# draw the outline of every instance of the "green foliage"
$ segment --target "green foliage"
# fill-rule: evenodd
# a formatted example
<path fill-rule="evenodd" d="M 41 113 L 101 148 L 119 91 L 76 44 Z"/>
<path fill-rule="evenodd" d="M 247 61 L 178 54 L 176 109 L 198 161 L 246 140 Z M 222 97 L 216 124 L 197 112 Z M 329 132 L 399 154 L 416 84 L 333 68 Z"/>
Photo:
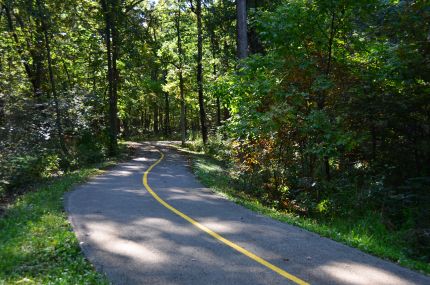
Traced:
<path fill-rule="evenodd" d="M 27 156 L 14 156 L 7 160 L 5 159 L 1 165 L 0 170 L 0 177 L 2 177 L 0 187 L 4 192 L 11 191 L 15 188 L 24 186 L 25 185 L 33 183 L 37 181 L 58 175 L 61 171 L 59 165 L 60 158 L 56 155 L 47 153 L 39 156 L 25 155 Z"/>
<path fill-rule="evenodd" d="M 357 248 L 383 258 L 388 259 L 410 268 L 430 273 L 430 267 L 424 255 L 410 255 L 417 249 L 410 239 L 411 234 L 410 230 L 404 228 L 393 231 L 386 226 L 381 218 L 380 213 L 364 211 L 362 215 L 352 211 L 347 215 L 338 215 L 330 216 L 329 212 L 334 208 L 340 206 L 343 211 L 347 211 L 349 204 L 335 206 L 330 198 L 322 199 L 316 208 L 322 213 L 311 217 L 304 217 L 296 212 L 292 212 L 293 206 L 287 211 L 274 208 L 258 197 L 255 192 L 250 192 L 237 178 L 234 171 L 234 167 L 226 165 L 224 161 L 218 160 L 204 154 L 182 149 L 191 155 L 193 160 L 193 171 L 204 185 L 212 189 L 231 200 L 252 210 L 271 217 L 280 221 L 296 225 L 321 235 Z M 348 201 L 343 196 L 342 201 Z M 390 204 L 390 209 L 395 210 Z M 370 198 L 367 202 L 371 202 Z"/>
<path fill-rule="evenodd" d="M 28 282 L 40 284 L 107 284 L 107 280 L 96 272 L 82 254 L 77 240 L 71 228 L 63 209 L 63 198 L 64 192 L 69 190 L 74 184 L 85 181 L 88 177 L 97 173 L 97 168 L 85 168 L 39 186 L 37 191 L 25 194 L 10 206 L 5 216 L 0 219 L 0 278 L 0 283 L 11 284 Z"/>
<path fill-rule="evenodd" d="M 106 157 L 106 153 L 107 151 L 105 147 L 106 143 L 104 143 L 108 138 L 99 138 L 95 137 L 89 133 L 84 133 L 79 139 L 77 143 L 76 150 L 76 154 L 78 165 L 83 166 L 103 161 Z"/>
<path fill-rule="evenodd" d="M 428 66 L 421 64 L 429 60 L 428 28 L 418 24 L 428 18 L 427 5 L 409 2 L 361 1 L 294 0 L 281 2 L 273 7 L 256 9 L 251 23 L 257 31 L 265 52 L 252 55 L 241 63 L 239 71 L 226 74 L 211 88 L 228 103 L 232 116 L 222 130 L 228 138 L 223 147 L 229 149 L 236 179 L 242 182 L 241 188 L 267 206 L 310 217 L 332 219 L 353 217 L 358 220 L 368 216 L 380 216 L 379 222 L 387 232 L 396 232 L 411 245 L 405 254 L 428 260 L 429 226 L 419 221 L 430 221 L 430 213 L 423 210 L 430 196 L 427 183 L 430 172 L 430 140 L 428 111 L 430 107 Z"/>
<path fill-rule="evenodd" d="M 429 226 L 430 213 L 426 210 L 430 195 L 428 179 L 430 175 L 430 77 L 429 6 L 427 1 L 301 0 L 248 1 L 249 57 L 238 63 L 236 56 L 236 13 L 234 1 L 203 1 L 203 83 L 206 120 L 210 135 L 209 144 L 189 142 L 188 146 L 196 151 L 204 151 L 230 165 L 234 184 L 265 206 L 316 219 L 334 220 L 355 218 L 357 227 L 368 218 L 383 228 L 381 234 L 398 234 L 410 244 L 407 255 L 429 261 Z M 0 194 L 13 193 L 24 186 L 102 160 L 108 155 L 107 146 L 113 146 L 111 133 L 118 133 L 120 138 L 182 138 L 181 113 L 184 117 L 185 138 L 196 140 L 201 127 L 196 77 L 197 21 L 188 1 L 155 1 L 107 0 L 107 6 L 113 8 L 111 23 L 116 29 L 106 29 L 106 17 L 100 1 L 68 0 L 13 1 L 5 0 L 0 5 Z M 110 76 L 107 70 L 109 61 L 115 61 L 116 68 Z M 106 40 L 114 44 L 108 55 Z M 107 30 L 116 32 L 106 38 Z"/>
<path fill-rule="evenodd" d="M 31 185 L 47 179 L 47 178 L 59 176 L 72 169 L 103 161 L 105 158 L 105 149 L 103 144 L 99 140 L 95 140 L 90 134 L 84 135 L 77 142 L 75 147 L 70 146 L 69 151 L 69 157 L 61 157 L 57 154 L 50 151 L 31 151 L 27 154 L 23 153 L 18 154 L 14 152 L 10 153 L 5 152 L 0 158 L 0 175 L 1 179 L 0 184 L 0 197 L 7 194 L 12 194 L 17 189 Z"/>

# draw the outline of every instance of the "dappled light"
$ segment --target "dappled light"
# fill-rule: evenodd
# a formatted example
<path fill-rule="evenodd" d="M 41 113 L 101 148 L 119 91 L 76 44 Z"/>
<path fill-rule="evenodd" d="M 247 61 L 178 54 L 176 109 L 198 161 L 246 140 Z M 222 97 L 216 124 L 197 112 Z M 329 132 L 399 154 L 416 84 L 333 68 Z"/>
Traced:
<path fill-rule="evenodd" d="M 369 1 L 299 0 L 0 0 L 0 284 L 160 284 L 164 285 L 239 284 L 430 284 L 430 254 L 430 3 L 426 0 L 375 0 Z M 67 217 L 74 226 L 75 233 L 66 222 Z"/>
<path fill-rule="evenodd" d="M 283 282 L 283 277 L 208 235 L 200 229 L 164 207 L 150 195 L 142 184 L 142 176 L 145 169 L 157 160 L 134 160 L 134 164 L 124 164 L 100 177 L 99 184 L 84 185 L 72 194 L 69 201 L 69 208 L 74 226 L 85 252 L 91 261 L 101 268 L 109 268 L 108 275 L 111 280 L 121 280 L 122 274 L 127 273 L 129 280 L 161 280 L 166 283 L 181 284 L 191 276 L 198 276 L 199 282 L 212 283 L 220 276 L 229 276 L 224 280 L 226 284 L 238 282 L 242 283 L 267 284 Z M 191 174 L 188 167 L 183 163 L 184 157 L 171 149 L 163 148 L 165 158 L 148 175 L 149 184 L 160 198 L 209 229 L 278 267 L 307 281 L 324 284 L 412 284 L 421 278 L 412 273 L 387 262 L 357 252 L 350 248 L 330 241 L 312 233 L 255 214 L 216 195 L 199 184 Z M 116 171 L 121 174 L 131 166 L 135 166 L 127 176 L 115 175 Z M 148 145 L 142 155 L 149 149 L 153 151 L 153 145 Z M 160 279 L 153 279 L 155 275 L 160 275 Z"/>
<path fill-rule="evenodd" d="M 353 262 L 339 262 L 333 261 L 321 266 L 317 269 L 321 270 L 339 283 L 346 284 L 358 285 L 377 284 L 387 284 L 385 285 L 400 284 L 411 285 L 415 283 L 395 275 L 385 270 L 375 267 L 364 264 L 357 263 Z"/>
<path fill-rule="evenodd" d="M 153 248 L 147 248 L 143 242 L 134 242 L 127 238 L 122 238 L 118 233 L 118 224 L 110 222 L 104 219 L 99 219 L 98 222 L 90 222 L 93 220 L 97 221 L 97 219 L 92 219 L 96 216 L 89 215 L 84 218 L 89 222 L 86 225 L 88 232 L 84 233 L 92 243 L 98 244 L 100 249 L 106 252 L 110 252 L 114 254 L 123 255 L 135 260 L 138 262 L 142 262 L 145 264 L 153 264 L 162 268 L 164 262 L 168 259 L 162 251 L 157 251 Z M 100 221 L 104 221 L 101 225 Z"/>
<path fill-rule="evenodd" d="M 116 176 L 129 176 L 133 173 L 129 171 L 117 171 L 113 174 L 111 174 L 109 175 Z"/>

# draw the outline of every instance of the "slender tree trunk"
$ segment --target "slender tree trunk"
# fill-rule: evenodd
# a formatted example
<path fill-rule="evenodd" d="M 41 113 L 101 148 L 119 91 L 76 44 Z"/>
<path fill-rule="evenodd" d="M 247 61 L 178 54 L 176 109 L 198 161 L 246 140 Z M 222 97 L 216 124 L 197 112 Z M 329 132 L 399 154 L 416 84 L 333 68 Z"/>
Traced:
<path fill-rule="evenodd" d="M 45 56 L 42 51 L 38 48 L 36 49 L 32 48 L 33 45 L 27 37 L 26 42 L 27 49 L 31 56 L 31 62 L 32 60 L 31 69 L 31 81 L 34 88 L 34 93 L 37 100 L 42 103 L 41 99 L 42 91 L 42 84 L 44 80 L 44 70 L 45 70 L 44 66 Z M 44 42 L 43 31 L 39 31 L 40 27 L 37 27 L 35 34 L 36 39 L 35 40 L 36 43 Z M 19 15 L 14 13 L 14 17 L 22 30 L 26 29 L 24 22 Z M 42 111 L 44 108 L 42 104 L 38 108 L 39 111 Z M 28 62 L 29 60 L 24 56 L 24 60 Z M 47 97 L 49 98 L 49 93 L 47 93 Z"/>
<path fill-rule="evenodd" d="M 101 0 L 101 2 L 105 23 L 105 40 L 107 60 L 107 65 L 108 73 L 107 71 L 108 87 L 108 93 L 109 102 L 110 104 L 110 98 L 114 97 L 113 96 L 113 84 L 112 86 L 113 78 L 112 64 L 111 41 L 111 22 L 109 8 L 107 1 L 109 0 Z M 109 119 L 109 154 L 112 155 L 115 153 L 114 146 L 112 142 L 112 138 L 114 137 L 114 132 L 112 126 L 110 118 Z"/>
<path fill-rule="evenodd" d="M 64 137 L 62 124 L 61 119 L 61 111 L 60 113 L 58 94 L 57 95 L 54 73 L 53 74 L 52 59 L 50 46 L 50 42 L 48 34 L 48 28 L 44 19 L 45 15 L 41 0 L 37 0 L 38 9 L 41 19 L 42 27 L 44 35 L 45 47 L 47 56 L 49 77 L 51 86 L 51 91 L 53 96 L 54 102 L 55 113 L 57 134 L 60 148 L 64 155 L 68 153 L 65 142 Z"/>
<path fill-rule="evenodd" d="M 217 49 L 217 44 L 215 35 L 215 31 L 213 29 L 209 31 L 210 35 L 211 47 L 212 52 L 213 66 L 213 73 L 214 81 L 217 77 L 217 67 L 216 63 Z M 217 113 L 216 120 L 216 124 L 218 127 L 221 126 L 221 114 L 220 99 L 218 95 L 216 97 L 216 115 Z"/>
<path fill-rule="evenodd" d="M 109 143 L 108 147 L 110 156 L 114 156 L 117 152 L 117 100 L 116 93 L 117 91 L 116 76 L 113 62 L 117 60 L 113 55 L 113 49 L 117 49 L 113 45 L 112 41 L 114 36 L 113 30 L 112 7 L 110 4 L 109 0 L 101 0 L 102 7 L 105 21 L 105 41 L 107 52 L 108 76 L 109 110 Z M 116 62 L 115 63 L 115 69 L 116 67 Z"/>
<path fill-rule="evenodd" d="M 216 97 L 216 115 L 217 113 L 216 119 L 216 123 L 218 127 L 221 126 L 221 109 L 220 98 L 218 94 Z M 214 61 L 213 68 L 213 73 L 215 79 L 217 75 L 217 71 L 215 62 Z M 213 59 L 215 59 L 215 52 L 213 55 Z"/>
<path fill-rule="evenodd" d="M 159 121 L 158 106 L 156 102 L 154 105 L 154 118 L 153 131 L 155 135 L 159 133 Z"/>
<path fill-rule="evenodd" d="M 163 119 L 164 115 L 162 111 L 162 109 L 160 106 L 159 111 L 159 121 L 158 119 L 159 123 L 159 131 L 161 134 L 162 130 L 164 130 L 164 126 L 163 124 L 164 120 Z"/>
<path fill-rule="evenodd" d="M 3 131 L 2 130 L 5 123 L 5 109 L 4 111 L 5 103 L 5 96 L 0 96 L 0 136 L 4 137 Z M 3 63 L 3 57 L 0 57 L 0 73 L 2 73 L 4 72 Z M 0 82 L 0 92 L 3 92 L 6 88 L 5 84 L 2 82 Z"/>
<path fill-rule="evenodd" d="M 223 66 L 224 72 L 229 70 L 230 66 L 228 53 L 229 47 L 227 40 L 224 39 L 223 46 L 223 52 L 225 56 L 224 55 L 223 62 Z M 224 107 L 223 110 L 223 120 L 225 121 L 230 118 L 230 113 L 228 107 Z M 221 117 L 221 114 L 220 115 Z"/>
<path fill-rule="evenodd" d="M 177 39 L 177 43 L 179 58 L 179 77 L 180 99 L 180 108 L 181 106 L 180 115 L 181 140 L 182 145 L 184 146 L 185 145 L 186 137 L 186 126 L 185 103 L 184 85 L 183 72 L 183 57 L 182 42 L 180 28 L 180 21 L 181 13 L 180 0 L 178 0 L 178 10 L 176 24 Z"/>
<path fill-rule="evenodd" d="M 62 60 L 64 71 L 66 74 L 67 80 L 67 84 L 68 88 L 73 87 L 73 82 L 70 75 L 66 62 L 65 62 L 63 58 Z"/>
<path fill-rule="evenodd" d="M 188 110 L 187 106 L 185 103 L 184 110 L 185 118 L 184 122 L 186 133 L 189 128 L 189 120 L 187 120 L 187 116 Z"/>
<path fill-rule="evenodd" d="M 119 36 L 118 31 L 116 26 L 118 22 L 119 12 L 120 14 L 119 0 L 111 0 L 112 4 L 111 11 L 111 24 L 112 46 L 112 78 L 113 80 L 112 85 L 112 89 L 113 93 L 110 99 L 109 110 L 110 115 L 111 127 L 114 131 L 112 133 L 111 143 L 112 143 L 113 154 L 116 154 L 118 150 L 118 146 L 117 139 L 119 131 L 120 121 L 118 117 L 118 93 L 119 73 L 117 67 L 117 61 L 119 57 Z"/>
<path fill-rule="evenodd" d="M 95 63 L 95 58 L 93 62 L 92 57 L 92 56 L 90 53 L 89 60 L 89 72 L 91 71 L 91 75 L 89 74 L 89 76 L 92 82 L 92 94 L 94 95 L 96 94 L 97 80 L 97 66 Z M 92 70 L 91 68 L 92 66 Z"/>
<path fill-rule="evenodd" d="M 248 54 L 248 46 L 247 23 L 247 19 L 246 0 L 236 0 L 237 18 L 237 55 L 239 59 L 247 58 Z"/>
<path fill-rule="evenodd" d="M 165 136 L 169 136 L 171 132 L 170 131 L 170 116 L 169 95 L 166 91 L 164 94 L 165 100 L 165 109 L 164 124 L 164 128 Z"/>
<path fill-rule="evenodd" d="M 3 126 L 5 122 L 5 113 L 4 109 L 5 105 L 5 100 L 2 98 L 0 98 L 0 126 Z M 1 134 L 1 129 L 0 132 Z M 1 68 L 0 70 L 1 72 Z"/>
<path fill-rule="evenodd" d="M 217 124 L 218 127 L 221 126 L 221 109 L 220 98 L 218 94 L 216 97 L 216 104 Z M 215 78 L 217 76 L 217 72 L 216 65 L 214 62 L 213 67 L 213 74 Z M 214 55 L 214 60 L 215 58 L 215 53 Z"/>
<path fill-rule="evenodd" d="M 184 89 L 184 85 L 183 72 L 181 67 L 181 70 L 179 74 L 179 78 L 180 96 L 180 102 L 181 108 L 180 121 L 181 135 L 181 139 L 182 145 L 185 145 L 187 135 L 186 118 L 186 107 Z"/>
<path fill-rule="evenodd" d="M 21 57 L 22 61 L 23 64 L 28 77 L 32 84 L 34 89 L 35 89 L 34 83 L 32 79 L 33 79 L 32 72 L 27 60 L 24 58 L 22 49 L 20 46 L 19 40 L 14 27 L 11 12 L 11 8 L 9 5 L 3 4 L 3 8 L 5 12 L 9 32 L 11 33 L 15 43 L 16 43 L 17 50 Z"/>
<path fill-rule="evenodd" d="M 330 31 L 328 47 L 327 61 L 325 73 L 328 78 L 331 72 L 332 52 L 333 45 L 334 39 L 336 33 L 335 28 L 336 12 L 334 9 L 332 12 Z M 326 155 L 324 158 L 324 166 L 325 170 L 326 178 L 329 182 L 331 179 L 331 171 L 330 166 L 329 159 Z M 320 109 L 324 109 L 325 105 L 326 96 L 326 92 L 324 90 L 322 93 L 321 91 L 320 101 L 319 99 L 318 105 Z"/>
<path fill-rule="evenodd" d="M 146 132 L 149 132 L 150 128 L 150 119 L 151 121 L 150 114 L 148 108 L 145 108 L 145 126 L 144 128 Z"/>
<path fill-rule="evenodd" d="M 197 0 L 196 10 L 197 20 L 198 37 L 198 41 L 197 48 L 198 46 L 197 65 L 197 73 L 198 95 L 199 107 L 201 131 L 203 143 L 206 144 L 208 139 L 208 133 L 206 123 L 206 116 L 204 104 L 203 89 L 203 75 L 202 58 L 203 54 L 202 47 L 203 43 L 202 32 L 202 4 L 201 0 Z"/>
<path fill-rule="evenodd" d="M 41 92 L 40 88 L 41 88 L 40 84 L 39 84 L 41 81 L 36 80 L 32 70 L 29 64 L 28 65 L 28 60 L 24 55 L 23 51 L 20 45 L 19 39 L 15 31 L 12 18 L 11 8 L 8 4 L 3 4 L 3 8 L 5 12 L 8 28 L 9 32 L 11 33 L 15 43 L 17 47 L 17 50 L 22 60 L 21 62 L 22 62 L 28 78 L 32 85 L 33 89 L 34 97 L 36 98 L 40 97 Z"/>

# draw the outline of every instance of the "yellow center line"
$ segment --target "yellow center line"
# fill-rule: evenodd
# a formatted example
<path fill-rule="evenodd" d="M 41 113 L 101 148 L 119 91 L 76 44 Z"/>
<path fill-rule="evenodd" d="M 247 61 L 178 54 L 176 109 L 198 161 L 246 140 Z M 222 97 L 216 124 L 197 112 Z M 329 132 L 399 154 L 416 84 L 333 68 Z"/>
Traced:
<path fill-rule="evenodd" d="M 219 241 L 241 253 L 253 260 L 268 268 L 282 276 L 292 281 L 297 284 L 302 285 L 308 285 L 310 284 L 293 275 L 278 267 L 274 265 L 262 258 L 249 251 L 229 240 L 225 238 L 183 213 L 172 206 L 159 197 L 151 188 L 148 183 L 148 175 L 153 168 L 163 160 L 164 154 L 159 150 L 161 157 L 146 170 L 143 176 L 143 184 L 147 190 L 158 202 L 171 211 L 184 219 L 196 227 L 214 238 Z"/>

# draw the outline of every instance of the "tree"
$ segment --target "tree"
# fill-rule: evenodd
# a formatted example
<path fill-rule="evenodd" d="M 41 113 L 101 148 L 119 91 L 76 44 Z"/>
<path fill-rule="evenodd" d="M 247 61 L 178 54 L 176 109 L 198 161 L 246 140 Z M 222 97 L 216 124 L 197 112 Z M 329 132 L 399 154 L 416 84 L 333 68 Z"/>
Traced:
<path fill-rule="evenodd" d="M 118 32 L 116 26 L 116 22 L 120 12 L 118 0 L 101 0 L 101 4 L 105 23 L 105 39 L 107 58 L 108 75 L 109 105 L 109 154 L 112 156 L 116 154 L 118 146 L 117 147 L 118 117 L 118 102 L 118 76 L 117 63 L 119 46 L 118 41 Z"/>
<path fill-rule="evenodd" d="M 203 51 L 203 45 L 202 22 L 202 0 L 196 0 L 196 9 L 193 5 L 193 0 L 190 0 L 192 10 L 196 14 L 197 20 L 197 32 L 198 30 L 197 39 L 197 79 L 198 97 L 200 120 L 200 124 L 202 139 L 204 144 L 206 144 L 208 140 L 208 133 L 206 123 L 206 115 L 204 103 L 203 86 L 203 67 L 202 63 Z"/>
<path fill-rule="evenodd" d="M 250 194 L 265 204 L 300 214 L 327 219 L 333 217 L 350 218 L 350 213 L 389 224 L 388 231 L 400 230 L 411 233 L 404 238 L 415 247 L 407 253 L 417 255 L 428 248 L 429 212 L 424 210 L 429 203 L 430 147 L 429 55 L 430 55 L 427 1 L 239 0 L 61 0 L 2 0 L 0 8 L 0 194 L 13 191 L 27 182 L 63 173 L 117 154 L 119 138 L 143 140 L 161 136 L 186 142 L 188 127 L 194 140 L 200 133 L 204 143 L 232 166 L 236 177 L 248 189 L 259 189 Z"/>
<path fill-rule="evenodd" d="M 59 105 L 59 100 L 56 88 L 54 73 L 52 65 L 52 60 L 50 42 L 48 32 L 48 28 L 45 20 L 47 15 L 45 14 L 43 5 L 42 0 L 36 0 L 37 5 L 44 37 L 44 42 L 46 50 L 46 54 L 48 63 L 49 79 L 51 86 L 51 91 L 53 95 L 55 110 L 55 117 L 58 139 L 60 148 L 64 155 L 68 153 L 64 139 L 63 128 L 61 120 L 61 115 Z"/>
<path fill-rule="evenodd" d="M 176 27 L 177 41 L 177 45 L 179 60 L 179 67 L 178 65 L 179 73 L 179 78 L 180 100 L 180 119 L 181 141 L 182 145 L 185 145 L 186 137 L 186 126 L 185 105 L 184 82 L 183 74 L 183 70 L 184 66 L 183 61 L 184 55 L 182 47 L 181 28 L 180 29 L 181 23 L 181 0 L 178 0 L 177 5 Z"/>
<path fill-rule="evenodd" d="M 247 13 L 246 0 L 236 0 L 237 20 L 237 57 L 240 59 L 246 58 L 248 55 L 248 40 L 247 17 Z"/>

